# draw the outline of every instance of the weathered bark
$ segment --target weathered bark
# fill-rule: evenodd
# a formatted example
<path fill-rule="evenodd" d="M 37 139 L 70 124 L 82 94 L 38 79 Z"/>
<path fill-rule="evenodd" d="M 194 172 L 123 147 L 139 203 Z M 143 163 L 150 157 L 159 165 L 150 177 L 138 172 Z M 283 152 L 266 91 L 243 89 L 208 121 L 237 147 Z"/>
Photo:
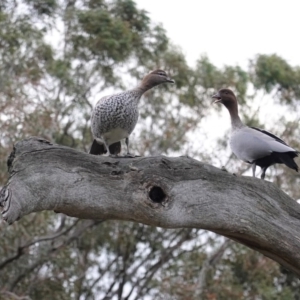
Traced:
<path fill-rule="evenodd" d="M 74 217 L 90 219 L 108 219 L 127 220 L 167 228 L 190 227 L 206 229 L 230 238 L 260 252 L 300 275 L 300 205 L 289 197 L 272 183 L 251 177 L 238 177 L 216 168 L 188 157 L 169 158 L 165 157 L 115 158 L 89 155 L 70 148 L 52 144 L 40 138 L 30 138 L 17 143 L 8 161 L 10 177 L 8 182 L 1 192 L 0 203 L 3 207 L 3 217 L 10 224 L 29 213 L 45 210 L 52 210 Z"/>

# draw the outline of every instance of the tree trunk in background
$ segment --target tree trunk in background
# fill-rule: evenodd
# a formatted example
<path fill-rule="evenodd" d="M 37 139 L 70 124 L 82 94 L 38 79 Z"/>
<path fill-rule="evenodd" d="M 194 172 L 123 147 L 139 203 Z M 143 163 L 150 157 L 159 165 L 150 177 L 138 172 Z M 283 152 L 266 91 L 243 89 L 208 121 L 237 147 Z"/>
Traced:
<path fill-rule="evenodd" d="M 87 219 L 111 219 L 132 221 L 150 225 L 168 228 L 192 227 L 209 230 L 232 239 L 260 252 L 300 275 L 300 205 L 271 183 L 249 177 L 238 177 L 216 168 L 188 157 L 169 158 L 165 157 L 114 158 L 102 156 L 94 156 L 66 147 L 52 144 L 44 139 L 33 137 L 17 143 L 8 160 L 10 179 L 1 192 L 0 203 L 3 208 L 3 217 L 10 224 L 29 213 L 44 210 L 53 210 L 70 216 Z"/>

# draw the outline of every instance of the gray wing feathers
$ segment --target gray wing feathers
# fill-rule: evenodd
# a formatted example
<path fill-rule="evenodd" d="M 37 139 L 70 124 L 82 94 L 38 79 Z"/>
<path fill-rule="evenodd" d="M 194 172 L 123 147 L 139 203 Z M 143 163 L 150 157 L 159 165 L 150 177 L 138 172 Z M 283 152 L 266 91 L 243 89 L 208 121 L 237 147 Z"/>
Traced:
<path fill-rule="evenodd" d="M 295 152 L 294 149 L 278 141 L 274 138 L 262 132 L 248 127 L 244 127 L 232 133 L 230 142 L 232 150 L 238 158 L 242 160 L 247 162 L 251 162 L 255 160 L 269 155 L 273 152 L 277 152 L 281 153 L 288 152 Z"/>

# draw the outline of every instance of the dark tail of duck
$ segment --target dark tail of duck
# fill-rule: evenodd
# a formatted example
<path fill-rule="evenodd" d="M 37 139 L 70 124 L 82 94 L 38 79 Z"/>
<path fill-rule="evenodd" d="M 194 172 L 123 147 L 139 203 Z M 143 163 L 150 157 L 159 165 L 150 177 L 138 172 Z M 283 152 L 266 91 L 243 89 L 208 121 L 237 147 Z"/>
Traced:
<path fill-rule="evenodd" d="M 289 168 L 293 169 L 298 172 L 299 171 L 299 167 L 298 166 L 294 160 L 294 158 L 298 156 L 297 152 L 288 152 L 284 153 L 280 153 L 278 156 L 278 157 L 282 163 L 289 167 Z"/>
<path fill-rule="evenodd" d="M 89 154 L 96 155 L 101 155 L 107 153 L 106 146 L 105 148 L 104 144 L 100 144 L 95 140 L 93 140 L 93 142 L 89 152 Z M 109 146 L 110 153 L 113 155 L 118 155 L 121 151 L 121 142 L 119 141 Z"/>

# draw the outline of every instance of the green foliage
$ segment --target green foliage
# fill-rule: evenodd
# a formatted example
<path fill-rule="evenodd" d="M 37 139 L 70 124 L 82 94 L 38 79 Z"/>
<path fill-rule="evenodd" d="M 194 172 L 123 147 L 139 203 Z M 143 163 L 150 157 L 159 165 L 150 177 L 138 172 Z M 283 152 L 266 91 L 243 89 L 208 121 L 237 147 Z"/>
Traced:
<path fill-rule="evenodd" d="M 299 67 L 293 67 L 289 65 L 287 61 L 280 57 L 275 54 L 271 55 L 258 55 L 252 64 L 254 69 L 253 82 L 256 88 L 260 88 L 264 89 L 268 94 L 275 89 L 279 92 L 282 99 L 290 103 L 296 98 L 298 100 L 300 99 L 300 95 L 299 82 L 300 76 Z"/>
<path fill-rule="evenodd" d="M 264 88 L 267 92 L 271 92 L 273 88 L 277 87 L 279 85 L 281 88 L 288 89 L 292 88 L 293 81 L 293 70 L 291 66 L 283 59 L 275 54 L 270 56 L 266 55 L 259 55 L 256 60 L 255 65 L 255 72 L 257 76 L 255 83 L 257 88 Z"/>
<path fill-rule="evenodd" d="M 58 1 L 54 0 L 45 0 L 41 1 L 31 0 L 25 0 L 25 4 L 26 3 L 31 6 L 38 15 L 43 16 L 52 16 L 56 11 L 58 7 Z"/>

